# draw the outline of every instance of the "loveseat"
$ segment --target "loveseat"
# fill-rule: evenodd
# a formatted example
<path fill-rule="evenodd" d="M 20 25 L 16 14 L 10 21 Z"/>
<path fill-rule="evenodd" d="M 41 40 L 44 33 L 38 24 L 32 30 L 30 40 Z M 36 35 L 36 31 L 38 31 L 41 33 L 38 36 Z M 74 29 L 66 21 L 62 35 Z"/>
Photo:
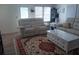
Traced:
<path fill-rule="evenodd" d="M 44 23 L 43 19 L 39 18 L 28 18 L 26 19 L 20 19 L 19 22 L 19 26 L 22 37 L 34 36 L 35 35 L 46 34 L 47 27 L 44 25 Z"/>
<path fill-rule="evenodd" d="M 70 23 L 70 26 L 69 24 L 70 27 L 59 26 L 56 28 L 58 29 L 69 32 L 70 33 L 77 35 L 79 35 L 79 18 L 68 18 L 66 22 L 66 23 Z"/>

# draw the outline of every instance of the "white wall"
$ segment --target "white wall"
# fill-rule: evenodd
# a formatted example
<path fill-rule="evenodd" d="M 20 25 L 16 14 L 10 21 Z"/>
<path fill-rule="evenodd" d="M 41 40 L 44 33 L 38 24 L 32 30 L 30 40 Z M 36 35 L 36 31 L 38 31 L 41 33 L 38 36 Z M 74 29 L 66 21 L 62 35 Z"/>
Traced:
<path fill-rule="evenodd" d="M 75 18 L 76 9 L 76 5 L 74 4 L 70 4 L 72 5 L 67 5 L 67 12 L 66 17 L 69 18 Z"/>
<path fill-rule="evenodd" d="M 3 33 L 7 32 L 11 32 L 12 28 L 12 27 L 11 24 L 12 26 L 11 20 L 9 20 L 10 15 L 9 17 L 9 15 L 8 6 L 4 5 L 0 5 L 0 30 L 3 32 L 1 33 L 5 32 Z"/>
<path fill-rule="evenodd" d="M 8 7 L 9 11 L 8 9 L 9 13 L 9 17 L 10 16 L 9 18 L 8 16 L 9 20 L 11 20 L 12 28 L 11 32 L 18 32 L 19 29 L 17 29 L 18 25 L 18 20 L 20 17 L 19 8 L 17 8 L 17 5 L 9 5 L 9 9 Z"/>
<path fill-rule="evenodd" d="M 69 4 L 65 5 L 61 4 L 63 5 L 57 5 L 57 7 L 59 11 L 59 15 L 60 23 L 66 22 L 65 21 L 69 18 L 75 18 L 75 14 L 78 18 L 79 16 L 79 7 L 78 5 L 77 16 L 76 13 L 76 5 L 75 4 L 71 4 L 67 5 Z M 64 7 L 65 9 L 65 11 L 64 12 L 60 12 Z"/>
<path fill-rule="evenodd" d="M 63 4 L 61 5 L 57 5 L 57 7 L 59 15 L 59 22 L 62 23 L 66 21 L 66 15 L 67 9 L 67 5 Z"/>
<path fill-rule="evenodd" d="M 16 7 L 11 5 L 0 5 L 0 29 L 2 33 L 6 33 L 17 32 L 17 27 L 16 29 L 17 23 L 17 13 L 18 15 L 17 11 L 18 11 Z"/>
<path fill-rule="evenodd" d="M 77 13 L 76 11 L 77 15 L 76 13 L 76 18 L 79 18 L 79 5 L 77 5 Z"/>

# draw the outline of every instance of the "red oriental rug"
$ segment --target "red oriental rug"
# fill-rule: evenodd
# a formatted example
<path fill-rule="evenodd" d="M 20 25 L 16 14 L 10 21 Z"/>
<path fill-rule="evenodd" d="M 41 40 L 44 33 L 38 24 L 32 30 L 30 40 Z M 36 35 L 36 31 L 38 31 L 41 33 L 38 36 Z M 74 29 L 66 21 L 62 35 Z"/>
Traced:
<path fill-rule="evenodd" d="M 16 39 L 16 44 L 19 51 L 20 55 L 53 55 L 60 54 L 61 55 L 66 53 L 60 48 L 55 45 L 50 41 L 48 40 L 46 36 L 36 36 L 32 37 L 24 38 L 24 39 L 19 37 L 17 38 Z M 74 54 L 73 51 L 70 51 L 69 53 L 70 55 Z M 74 50 L 75 54 L 77 54 L 75 51 L 77 50 Z M 78 50 L 79 50 L 79 49 L 78 48 Z"/>
<path fill-rule="evenodd" d="M 16 41 L 19 51 L 21 55 L 26 55 L 24 54 L 29 55 L 54 55 L 55 47 L 55 46 L 52 42 L 47 39 L 47 37 L 43 36 L 37 36 L 28 38 L 21 39 L 23 38 L 17 38 Z"/>

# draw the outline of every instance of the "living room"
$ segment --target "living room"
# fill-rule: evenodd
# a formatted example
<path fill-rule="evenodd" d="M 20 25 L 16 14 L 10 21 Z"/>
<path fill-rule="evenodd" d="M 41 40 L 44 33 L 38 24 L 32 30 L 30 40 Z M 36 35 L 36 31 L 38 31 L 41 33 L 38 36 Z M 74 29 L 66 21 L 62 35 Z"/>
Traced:
<path fill-rule="evenodd" d="M 79 54 L 79 47 L 78 49 L 79 41 L 79 30 L 78 32 L 79 26 L 78 24 L 79 20 L 79 5 L 77 4 L 4 4 L 0 5 L 0 29 L 2 37 L 1 48 L 2 46 L 0 53 L 6 55 L 70 55 Z"/>

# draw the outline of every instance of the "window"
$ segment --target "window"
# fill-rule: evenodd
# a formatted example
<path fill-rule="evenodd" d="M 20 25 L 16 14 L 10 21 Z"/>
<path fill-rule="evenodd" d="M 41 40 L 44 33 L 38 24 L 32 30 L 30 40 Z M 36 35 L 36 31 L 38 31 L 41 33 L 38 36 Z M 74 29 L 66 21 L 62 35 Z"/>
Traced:
<path fill-rule="evenodd" d="M 43 7 L 35 7 L 35 18 L 42 18 L 43 16 Z"/>
<path fill-rule="evenodd" d="M 20 10 L 21 19 L 24 18 L 28 18 L 28 8 L 26 7 L 21 7 Z"/>
<path fill-rule="evenodd" d="M 51 7 L 44 7 L 44 20 L 45 22 L 50 21 L 50 19 Z"/>
<path fill-rule="evenodd" d="M 37 18 L 43 18 L 45 22 L 50 21 L 50 19 L 51 7 L 45 7 L 37 6 L 39 7 L 35 7 L 35 13 L 34 17 Z M 28 14 L 29 10 L 28 12 L 28 7 L 21 7 L 20 10 L 21 19 L 25 18 L 29 18 L 27 17 L 31 15 Z"/>

